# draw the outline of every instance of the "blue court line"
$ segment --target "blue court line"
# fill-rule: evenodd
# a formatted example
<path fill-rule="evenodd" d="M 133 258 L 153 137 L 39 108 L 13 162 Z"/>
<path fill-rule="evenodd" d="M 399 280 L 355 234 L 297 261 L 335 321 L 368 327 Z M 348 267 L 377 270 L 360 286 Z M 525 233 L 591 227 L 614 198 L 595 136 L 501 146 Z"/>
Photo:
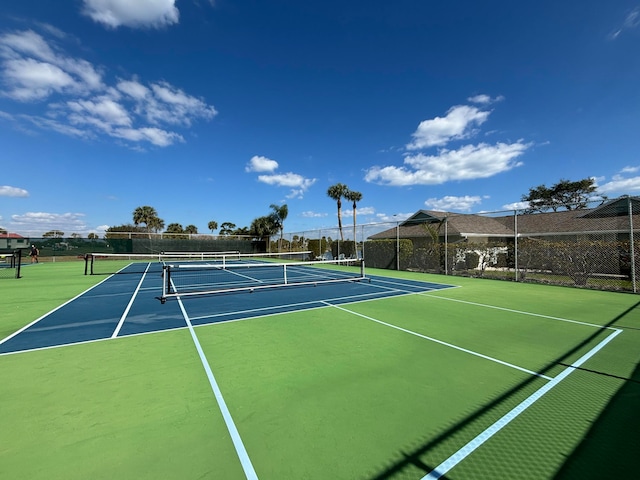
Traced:
<path fill-rule="evenodd" d="M 485 430 L 439 465 L 432 471 L 420 480 L 433 480 L 441 478 L 483 444 L 557 385 L 594 355 L 618 335 L 623 330 L 614 329 L 615 331 L 584 355 L 559 374 L 551 381 L 543 386 Z"/>

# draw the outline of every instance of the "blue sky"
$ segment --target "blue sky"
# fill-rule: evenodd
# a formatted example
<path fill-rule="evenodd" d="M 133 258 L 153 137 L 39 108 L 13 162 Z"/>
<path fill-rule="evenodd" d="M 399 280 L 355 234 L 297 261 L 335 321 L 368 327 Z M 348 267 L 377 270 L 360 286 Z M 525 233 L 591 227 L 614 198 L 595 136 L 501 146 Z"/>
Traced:
<path fill-rule="evenodd" d="M 4 4 L 0 16 L 0 228 L 31 236 L 54 229 L 81 235 L 132 222 L 132 213 L 138 206 L 151 205 L 166 223 L 192 224 L 205 234 L 210 220 L 248 226 L 254 218 L 271 213 L 270 204 L 288 204 L 285 231 L 298 232 L 337 225 L 336 205 L 325 192 L 338 181 L 364 194 L 358 206 L 358 224 L 399 219 L 422 209 L 474 212 L 514 208 L 532 186 L 594 177 L 601 193 L 613 197 L 640 192 L 640 2 L 582 0 L 526 2 L 429 1 L 169 0 L 23 0 Z M 344 203 L 344 223 L 352 223 L 350 204 Z"/>

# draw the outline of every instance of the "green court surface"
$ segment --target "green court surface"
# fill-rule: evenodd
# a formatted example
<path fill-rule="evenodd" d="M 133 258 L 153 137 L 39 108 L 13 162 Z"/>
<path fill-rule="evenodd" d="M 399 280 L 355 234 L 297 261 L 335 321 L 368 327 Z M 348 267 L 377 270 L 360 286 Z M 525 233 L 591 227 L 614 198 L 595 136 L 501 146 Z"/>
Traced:
<path fill-rule="evenodd" d="M 376 270 L 369 273 L 460 287 L 349 303 L 220 323 L 57 347 L 0 355 L 0 478 L 15 479 L 359 479 L 541 479 L 636 478 L 640 459 L 640 295 Z M 80 262 L 42 264 L 25 268 L 21 279 L 1 280 L 0 342 L 105 278 L 82 275 Z M 238 310 L 243 304 L 243 293 L 237 294 Z"/>

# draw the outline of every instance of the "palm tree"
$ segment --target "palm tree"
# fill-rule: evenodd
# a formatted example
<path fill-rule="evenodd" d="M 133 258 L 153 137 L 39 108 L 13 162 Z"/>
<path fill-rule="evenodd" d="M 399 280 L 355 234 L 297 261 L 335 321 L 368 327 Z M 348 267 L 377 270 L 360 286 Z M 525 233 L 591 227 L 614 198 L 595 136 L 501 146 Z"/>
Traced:
<path fill-rule="evenodd" d="M 208 228 L 210 229 L 212 233 L 218 228 L 218 223 L 215 221 L 210 221 L 208 224 Z"/>
<path fill-rule="evenodd" d="M 147 225 L 148 230 L 152 230 L 156 233 L 160 231 L 164 228 L 165 224 L 164 220 L 161 219 L 157 217 L 155 217 L 150 219 Z"/>
<path fill-rule="evenodd" d="M 183 233 L 184 233 L 184 230 L 181 224 L 177 223 L 172 223 L 167 226 L 166 233 L 178 234 Z"/>
<path fill-rule="evenodd" d="M 158 222 L 157 223 L 158 217 L 157 212 L 154 207 L 148 206 L 142 206 L 135 209 L 133 213 L 133 221 L 136 226 L 142 223 L 146 226 L 148 232 L 153 226 L 157 226 Z"/>
<path fill-rule="evenodd" d="M 250 234 L 255 238 L 262 240 L 269 237 L 273 234 L 277 232 L 278 226 L 276 225 L 274 215 L 269 215 L 256 218 L 252 222 L 249 230 Z"/>
<path fill-rule="evenodd" d="M 184 228 L 184 232 L 190 234 L 197 234 L 198 232 L 197 228 L 195 225 L 191 224 L 189 225 L 188 225 Z"/>
<path fill-rule="evenodd" d="M 354 252 L 357 258 L 357 251 L 356 228 L 356 210 L 357 204 L 362 198 L 362 194 L 363 193 L 351 190 L 349 190 L 345 193 L 344 197 L 348 200 L 352 202 L 353 212 L 353 225 L 354 247 Z"/>
<path fill-rule="evenodd" d="M 345 195 L 349 191 L 347 186 L 341 183 L 337 183 L 337 184 L 330 186 L 327 191 L 327 195 L 331 198 L 337 202 L 338 219 L 338 223 L 341 240 L 344 241 L 342 226 L 341 210 L 342 204 L 341 200 Z"/>
<path fill-rule="evenodd" d="M 272 216 L 275 226 L 280 230 L 280 239 L 278 249 L 279 253 L 282 248 L 283 233 L 284 227 L 284 221 L 288 215 L 288 207 L 286 204 L 279 206 L 275 204 L 271 204 L 270 207 L 273 211 Z"/>

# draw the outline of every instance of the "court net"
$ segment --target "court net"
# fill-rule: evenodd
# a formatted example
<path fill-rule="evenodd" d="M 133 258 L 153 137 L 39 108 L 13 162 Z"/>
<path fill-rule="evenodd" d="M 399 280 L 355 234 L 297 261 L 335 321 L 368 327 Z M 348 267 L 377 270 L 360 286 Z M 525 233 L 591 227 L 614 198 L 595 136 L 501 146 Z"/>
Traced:
<path fill-rule="evenodd" d="M 163 304 L 169 298 L 237 292 L 252 292 L 256 290 L 289 286 L 316 285 L 337 282 L 352 282 L 366 279 L 364 261 L 360 259 L 336 259 L 334 260 L 283 262 L 263 261 L 230 263 L 215 265 L 209 265 L 189 263 L 167 263 L 163 265 L 163 289 L 160 299 Z"/>
<path fill-rule="evenodd" d="M 248 263 L 305 260 L 310 258 L 311 252 L 263 253 L 241 253 L 237 251 L 227 251 L 223 252 L 165 252 L 152 254 L 110 253 L 93 253 L 85 255 L 84 275 L 141 274 L 147 272 L 162 272 L 162 266 L 168 263 L 194 264 L 223 266 L 229 263 L 236 263 L 243 262 Z"/>
<path fill-rule="evenodd" d="M 20 249 L 13 251 L 8 251 L 0 252 L 0 278 L 20 278 L 21 266 L 21 259 L 22 255 Z"/>

